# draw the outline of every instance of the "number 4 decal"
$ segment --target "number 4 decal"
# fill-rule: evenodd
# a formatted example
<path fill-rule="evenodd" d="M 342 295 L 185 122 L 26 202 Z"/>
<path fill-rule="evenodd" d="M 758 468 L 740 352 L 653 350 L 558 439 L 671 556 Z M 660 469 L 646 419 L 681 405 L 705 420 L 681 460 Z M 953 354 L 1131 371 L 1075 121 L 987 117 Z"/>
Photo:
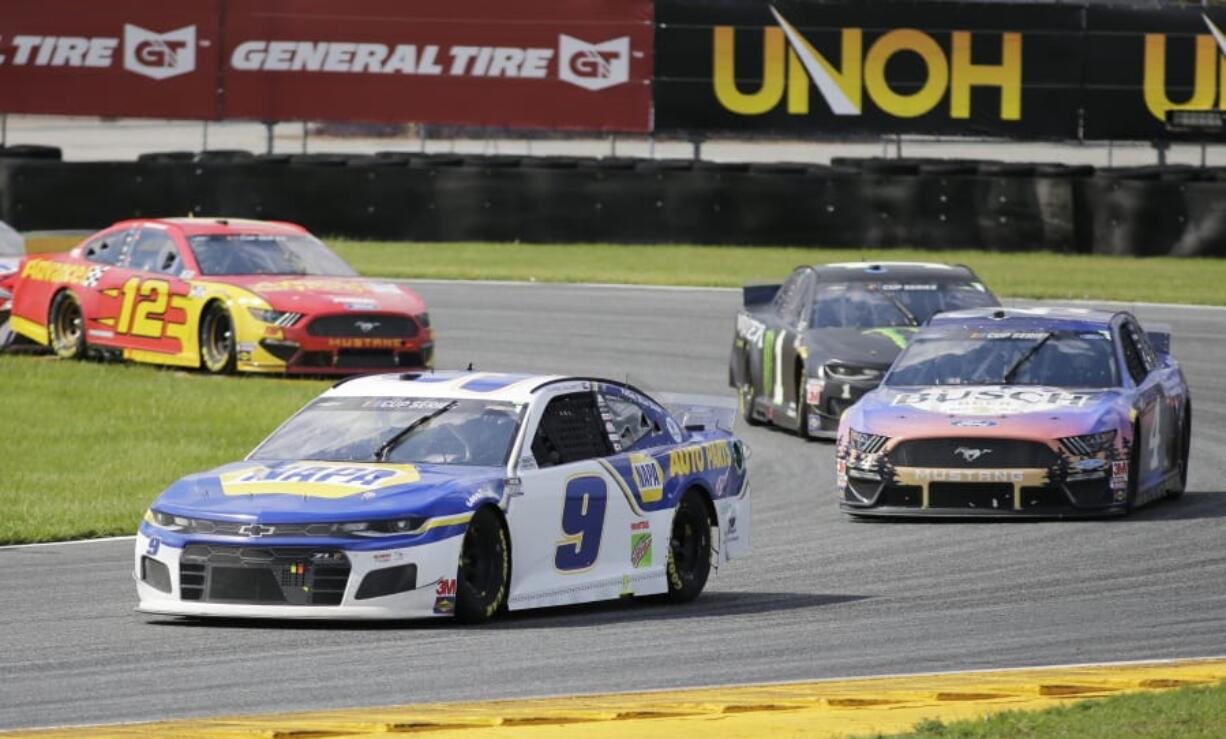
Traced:
<path fill-rule="evenodd" d="M 122 288 L 123 300 L 115 329 L 116 333 L 149 338 L 162 338 L 164 326 L 164 315 L 157 318 L 150 318 L 150 314 L 165 314 L 170 296 L 170 286 L 165 280 L 153 279 L 141 281 L 139 277 L 132 277 L 124 283 Z M 138 301 L 138 294 L 145 300 Z"/>
<path fill-rule="evenodd" d="M 564 536 L 558 543 L 555 553 L 555 568 L 563 572 L 576 572 L 590 568 L 595 562 L 599 552 L 608 499 L 606 482 L 602 477 L 591 475 L 572 477 L 567 482 L 561 524 Z"/>

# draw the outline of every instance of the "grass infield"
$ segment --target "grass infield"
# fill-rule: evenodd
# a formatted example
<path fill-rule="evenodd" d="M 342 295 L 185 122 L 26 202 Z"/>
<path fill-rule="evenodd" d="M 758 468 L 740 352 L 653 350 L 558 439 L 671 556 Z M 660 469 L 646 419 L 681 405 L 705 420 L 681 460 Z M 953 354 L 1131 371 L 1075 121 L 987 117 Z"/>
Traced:
<path fill-rule="evenodd" d="M 183 475 L 242 458 L 281 421 L 328 386 L 326 382 L 254 377 L 219 377 L 136 365 L 56 360 L 46 356 L 0 355 L 0 406 L 5 410 L 0 431 L 0 462 L 5 470 L 0 485 L 0 544 L 20 543 L 132 534 L 146 507 L 164 487 Z"/>
<path fill-rule="evenodd" d="M 842 261 L 910 260 L 961 263 L 971 266 L 1000 297 L 1137 301 L 1226 305 L 1226 259 L 1157 257 L 1147 258 L 1046 253 L 994 253 L 971 251 L 877 250 L 843 250 L 812 248 L 689 246 L 679 245 L 557 245 L 460 243 L 367 242 L 331 240 L 332 247 L 362 274 L 409 278 L 476 279 L 741 287 L 746 282 L 780 280 L 798 265 Z"/>
<path fill-rule="evenodd" d="M 1160 692 L 1140 692 L 1074 703 L 1042 711 L 1011 711 L 994 714 L 982 719 L 947 722 L 932 720 L 921 722 L 912 732 L 895 736 L 911 739 L 1035 739 L 1039 738 L 1114 739 L 1125 736 L 1134 739 L 1218 739 L 1226 732 L 1226 684 L 1210 687 L 1192 687 Z"/>

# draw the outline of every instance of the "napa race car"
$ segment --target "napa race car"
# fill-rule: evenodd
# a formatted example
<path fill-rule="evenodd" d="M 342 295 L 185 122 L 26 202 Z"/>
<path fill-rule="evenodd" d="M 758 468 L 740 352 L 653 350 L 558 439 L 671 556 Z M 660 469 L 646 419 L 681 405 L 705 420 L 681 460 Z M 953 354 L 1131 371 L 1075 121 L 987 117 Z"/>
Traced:
<path fill-rule="evenodd" d="M 745 446 L 729 430 L 737 411 L 733 399 L 676 396 L 668 408 L 627 384 L 571 377 L 443 372 L 377 375 L 345 381 L 323 394 L 282 425 L 244 460 L 183 478 L 155 499 L 139 528 L 134 557 L 140 611 L 191 616 L 366 619 L 453 616 L 470 624 L 503 611 L 647 595 L 688 602 L 704 589 L 712 564 L 743 556 L 750 546 L 750 503 Z"/>
<path fill-rule="evenodd" d="M 127 220 L 95 234 L 67 253 L 26 257 L 12 285 L 12 330 L 68 359 L 96 352 L 147 363 L 202 368 L 211 372 L 342 374 L 391 368 L 423 368 L 432 365 L 433 339 L 425 304 L 408 286 L 363 278 L 305 229 L 294 224 L 218 218 L 172 218 Z"/>
<path fill-rule="evenodd" d="M 1097 516 L 1123 514 L 1165 496 L 1178 497 L 1186 487 L 1191 436 L 1191 400 L 1183 373 L 1170 353 L 1170 334 L 1164 330 L 1145 331 L 1133 315 L 1075 309 L 1010 309 L 964 311 L 938 315 L 911 340 L 878 388 L 868 393 L 845 414 L 838 431 L 835 489 L 843 511 L 858 516 L 1033 517 Z"/>
<path fill-rule="evenodd" d="M 940 311 L 999 305 L 996 298 L 969 267 L 930 263 L 860 262 L 798 267 L 783 284 L 751 285 L 744 287 L 744 304 L 737 317 L 729 371 L 729 384 L 739 390 L 744 418 L 751 423 L 765 422 L 815 438 L 833 438 L 842 413 L 868 391 L 877 386 L 888 367 L 919 326 Z"/>

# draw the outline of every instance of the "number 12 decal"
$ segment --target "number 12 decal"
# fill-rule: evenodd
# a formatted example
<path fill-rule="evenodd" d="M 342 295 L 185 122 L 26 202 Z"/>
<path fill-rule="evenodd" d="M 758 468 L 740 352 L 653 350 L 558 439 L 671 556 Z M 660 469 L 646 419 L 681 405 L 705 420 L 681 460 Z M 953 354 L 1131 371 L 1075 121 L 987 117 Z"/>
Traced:
<path fill-rule="evenodd" d="M 164 317 L 152 318 L 150 314 L 165 314 L 170 296 L 170 286 L 165 280 L 151 279 L 142 282 L 139 277 L 132 277 L 124 283 L 122 289 L 123 299 L 115 331 L 119 334 L 126 334 L 150 338 L 159 338 L 163 335 Z"/>
<path fill-rule="evenodd" d="M 599 552 L 608 499 L 606 481 L 601 477 L 592 475 L 575 477 L 567 481 L 562 516 L 562 529 L 565 536 L 558 543 L 555 553 L 555 566 L 558 571 L 573 572 L 588 569 L 595 563 Z"/>

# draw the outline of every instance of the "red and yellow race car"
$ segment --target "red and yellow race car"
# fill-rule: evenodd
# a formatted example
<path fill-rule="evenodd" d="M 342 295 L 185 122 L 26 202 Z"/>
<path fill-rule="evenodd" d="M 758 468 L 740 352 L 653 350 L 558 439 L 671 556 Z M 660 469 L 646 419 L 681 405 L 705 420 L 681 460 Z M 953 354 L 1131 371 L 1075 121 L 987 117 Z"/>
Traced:
<path fill-rule="evenodd" d="M 304 228 L 290 223 L 217 218 L 127 219 L 93 235 L 67 253 L 27 256 L 13 284 L 11 323 L 13 331 L 48 347 L 62 358 L 77 358 L 92 350 L 148 363 L 203 368 L 210 372 L 281 372 L 311 374 L 344 374 L 399 368 L 421 369 L 432 365 L 433 338 L 424 301 L 407 286 L 362 277 Z"/>

